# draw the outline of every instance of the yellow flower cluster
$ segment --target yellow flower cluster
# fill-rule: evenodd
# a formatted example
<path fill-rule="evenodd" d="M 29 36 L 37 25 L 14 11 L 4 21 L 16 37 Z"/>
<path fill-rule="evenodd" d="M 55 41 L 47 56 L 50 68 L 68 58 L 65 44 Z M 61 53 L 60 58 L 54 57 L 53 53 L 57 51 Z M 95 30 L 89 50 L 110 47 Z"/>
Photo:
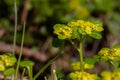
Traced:
<path fill-rule="evenodd" d="M 66 25 L 60 25 L 59 24 L 55 25 L 54 29 L 55 27 L 54 33 L 57 34 L 59 39 L 66 39 L 71 38 L 72 30 L 72 28 L 71 28 Z"/>
<path fill-rule="evenodd" d="M 114 48 L 110 49 L 108 48 L 105 48 L 101 49 L 98 53 L 98 55 L 102 58 L 100 59 L 107 60 L 119 60 L 120 56 L 120 48 Z"/>
<path fill-rule="evenodd" d="M 105 71 L 101 73 L 102 79 L 100 80 L 120 80 L 120 72 L 113 72 Z"/>
<path fill-rule="evenodd" d="M 70 76 L 71 80 L 99 80 L 99 77 L 95 74 L 91 74 L 84 71 L 76 71 L 71 73 L 70 72 Z"/>
<path fill-rule="evenodd" d="M 0 71 L 4 71 L 5 69 L 4 62 L 0 60 Z"/>
<path fill-rule="evenodd" d="M 16 58 L 14 56 L 10 56 L 5 54 L 1 55 L 0 56 L 0 71 L 4 71 L 6 67 L 9 67 L 14 66 L 15 62 L 16 62 Z"/>
<path fill-rule="evenodd" d="M 54 33 L 57 34 L 59 39 L 73 39 L 77 38 L 81 35 L 84 35 L 82 36 L 87 35 L 88 35 L 94 38 L 99 38 L 97 37 L 101 38 L 101 35 L 98 33 L 101 32 L 103 29 L 100 24 L 100 23 L 95 24 L 91 22 L 82 20 L 78 20 L 76 21 L 72 21 L 67 24 L 68 25 L 58 24 L 54 25 Z M 94 37 L 93 35 L 94 33 Z"/>
<path fill-rule="evenodd" d="M 73 62 L 71 65 L 74 70 L 80 70 L 80 62 Z M 84 62 L 84 69 L 90 69 L 94 67 L 94 65 L 92 64 L 88 64 Z"/>
<path fill-rule="evenodd" d="M 83 35 L 89 34 L 88 35 L 92 34 L 92 32 L 95 32 L 93 31 L 98 32 L 104 31 L 102 30 L 104 29 L 100 26 L 98 26 L 98 25 L 88 21 L 78 20 L 76 21 L 72 21 L 69 23 L 67 24 L 70 26 L 74 28 L 75 27 L 79 28 L 78 29 L 78 32 Z"/>

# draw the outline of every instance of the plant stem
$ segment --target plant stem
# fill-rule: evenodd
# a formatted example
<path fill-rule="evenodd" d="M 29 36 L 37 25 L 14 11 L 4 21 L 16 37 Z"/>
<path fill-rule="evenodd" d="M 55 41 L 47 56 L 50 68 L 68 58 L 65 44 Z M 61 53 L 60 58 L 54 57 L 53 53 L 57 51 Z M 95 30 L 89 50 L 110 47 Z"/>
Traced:
<path fill-rule="evenodd" d="M 61 56 L 61 54 L 57 54 L 54 58 L 49 61 L 38 73 L 34 76 L 33 80 L 37 80 L 36 79 L 47 67 L 60 56 Z"/>
<path fill-rule="evenodd" d="M 33 73 L 32 68 L 34 67 L 30 66 L 28 70 L 29 70 L 29 80 L 33 80 Z"/>
<path fill-rule="evenodd" d="M 7 80 L 7 78 L 8 77 L 4 76 L 4 80 Z"/>
<path fill-rule="evenodd" d="M 84 68 L 83 59 L 82 46 L 83 44 L 81 40 L 79 47 L 78 52 L 79 50 L 80 62 L 80 70 L 83 71 L 84 71 Z"/>
<path fill-rule="evenodd" d="M 74 47 L 79 51 L 78 48 L 72 40 L 69 40 Z"/>
<path fill-rule="evenodd" d="M 14 34 L 13 47 L 13 54 L 15 54 L 16 41 L 16 38 L 17 34 L 16 36 L 17 32 L 17 7 L 16 0 L 14 0 L 14 6 L 15 18 L 15 25 L 14 30 Z"/>
<path fill-rule="evenodd" d="M 56 71 L 54 68 L 52 71 L 53 80 L 59 80 L 57 78 Z"/>
<path fill-rule="evenodd" d="M 119 65 L 117 61 L 110 61 L 114 68 L 114 70 L 117 70 Z"/>
<path fill-rule="evenodd" d="M 19 68 L 20 60 L 21 62 L 22 52 L 23 46 L 25 33 L 25 29 L 26 23 L 24 23 L 23 29 L 22 38 L 21 45 L 20 52 L 17 64 L 15 76 L 15 80 L 16 80 Z"/>
<path fill-rule="evenodd" d="M 23 80 L 23 75 L 24 77 L 25 71 L 27 69 L 24 68 L 21 76 L 21 80 Z"/>
<path fill-rule="evenodd" d="M 83 71 L 84 71 L 84 69 L 83 58 L 82 47 L 83 43 L 82 40 L 80 41 L 79 48 L 76 46 L 72 40 L 69 40 L 74 47 L 76 48 L 79 53 L 80 59 L 80 70 Z"/>

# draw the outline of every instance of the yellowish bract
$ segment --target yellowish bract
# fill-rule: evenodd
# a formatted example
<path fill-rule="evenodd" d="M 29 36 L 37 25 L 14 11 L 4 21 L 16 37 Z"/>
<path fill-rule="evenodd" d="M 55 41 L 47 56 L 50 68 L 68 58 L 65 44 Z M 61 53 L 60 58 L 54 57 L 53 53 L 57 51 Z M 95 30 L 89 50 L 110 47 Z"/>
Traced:
<path fill-rule="evenodd" d="M 120 48 L 114 48 L 110 49 L 108 48 L 105 48 L 101 49 L 98 53 L 98 55 L 103 59 L 109 60 L 107 59 L 114 60 L 118 60 L 120 57 Z"/>
<path fill-rule="evenodd" d="M 70 72 L 70 76 L 71 80 L 98 80 L 98 79 L 97 75 L 88 73 L 84 71 L 76 71 L 71 73 Z"/>
<path fill-rule="evenodd" d="M 59 27 L 55 29 L 54 33 L 57 34 L 60 39 L 64 39 L 71 38 L 72 28 L 69 27 L 65 25 L 60 27 Z"/>
<path fill-rule="evenodd" d="M 80 70 L 80 62 L 73 62 L 71 65 L 74 70 Z M 84 69 L 90 69 L 94 67 L 94 65 L 93 64 L 89 64 L 84 62 Z"/>
<path fill-rule="evenodd" d="M 1 59 L 0 61 L 0 71 L 4 71 L 5 69 L 4 63 Z"/>

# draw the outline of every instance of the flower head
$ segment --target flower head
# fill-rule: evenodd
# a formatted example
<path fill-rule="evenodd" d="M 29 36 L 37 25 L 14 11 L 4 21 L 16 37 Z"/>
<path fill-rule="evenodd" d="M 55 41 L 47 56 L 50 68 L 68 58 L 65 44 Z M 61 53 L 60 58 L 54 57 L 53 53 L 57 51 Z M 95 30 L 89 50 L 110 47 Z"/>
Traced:
<path fill-rule="evenodd" d="M 98 52 L 98 56 L 99 55 L 101 59 L 106 60 L 120 60 L 119 57 L 120 59 L 120 48 L 114 48 L 110 49 L 108 48 L 104 48 L 102 49 Z"/>
<path fill-rule="evenodd" d="M 5 67 L 14 66 L 14 65 L 16 61 L 16 59 L 13 55 L 3 54 L 4 55 L 0 55 L 0 59 L 4 62 L 4 65 Z M 9 54 L 10 54 L 10 53 L 9 52 Z"/>
<path fill-rule="evenodd" d="M 0 71 L 4 71 L 5 69 L 4 63 L 1 59 L 0 61 Z"/>
<path fill-rule="evenodd" d="M 80 62 L 73 62 L 71 65 L 74 70 L 80 70 Z M 94 65 L 93 64 L 89 64 L 84 62 L 84 69 L 90 69 L 94 67 Z"/>
<path fill-rule="evenodd" d="M 54 27 L 54 33 L 58 35 L 58 38 L 62 39 L 66 39 L 71 38 L 72 34 L 71 36 L 72 32 L 72 28 L 71 28 L 66 25 L 56 24 Z"/>
<path fill-rule="evenodd" d="M 101 73 L 102 79 L 100 80 L 120 80 L 120 72 L 113 72 L 105 71 Z"/>
<path fill-rule="evenodd" d="M 99 80 L 99 77 L 95 74 L 91 74 L 84 71 L 76 71 L 71 73 L 70 72 L 70 76 L 71 80 Z"/>
<path fill-rule="evenodd" d="M 93 33 L 91 32 L 99 32 L 103 31 L 103 28 L 102 27 L 95 24 L 89 21 L 79 20 L 75 21 L 72 21 L 68 23 L 68 26 L 75 27 L 76 27 L 78 28 L 78 32 L 83 35 L 83 32 L 85 35 L 89 35 Z"/>
<path fill-rule="evenodd" d="M 93 23 L 89 21 L 79 20 L 75 20 L 77 21 L 72 21 L 70 22 L 66 25 L 60 24 L 56 24 L 54 27 L 54 33 L 57 34 L 59 39 L 71 39 L 78 38 L 80 36 L 86 36 L 86 35 L 90 36 L 94 38 L 100 39 L 101 38 L 101 34 L 100 36 L 99 32 L 103 31 L 103 28 L 99 25 L 95 23 Z"/>

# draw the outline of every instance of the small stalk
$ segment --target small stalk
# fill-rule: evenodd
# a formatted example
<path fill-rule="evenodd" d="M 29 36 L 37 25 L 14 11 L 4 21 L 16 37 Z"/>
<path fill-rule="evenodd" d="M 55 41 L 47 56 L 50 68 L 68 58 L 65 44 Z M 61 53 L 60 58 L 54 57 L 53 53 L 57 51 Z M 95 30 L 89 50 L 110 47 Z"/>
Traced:
<path fill-rule="evenodd" d="M 115 71 L 116 70 L 117 70 L 119 65 L 117 61 L 111 61 L 110 62 L 113 66 Z"/>
<path fill-rule="evenodd" d="M 53 68 L 52 73 L 53 79 L 51 80 L 58 80 L 57 77 L 55 68 L 54 70 Z"/>
<path fill-rule="evenodd" d="M 84 71 L 84 69 L 83 58 L 82 47 L 83 43 L 81 42 L 80 41 L 79 50 L 78 48 L 80 59 L 80 70 L 83 71 Z"/>
<path fill-rule="evenodd" d="M 46 76 L 43 78 L 46 80 L 48 80 Z"/>
<path fill-rule="evenodd" d="M 33 73 L 32 66 L 30 66 L 28 70 L 29 70 L 29 80 L 33 80 Z"/>
<path fill-rule="evenodd" d="M 23 79 L 25 72 L 26 69 L 24 68 L 21 76 L 21 80 L 23 80 Z"/>
<path fill-rule="evenodd" d="M 23 46 L 25 33 L 25 29 L 26 23 L 24 23 L 23 29 L 22 38 L 21 45 L 20 52 L 17 64 L 15 76 L 15 80 L 16 80 L 18 72 L 21 59 L 22 55 Z"/>
<path fill-rule="evenodd" d="M 15 21 L 14 34 L 13 47 L 13 54 L 15 54 L 16 41 L 17 31 L 17 7 L 16 0 L 14 0 L 14 8 L 15 20 Z"/>
<path fill-rule="evenodd" d="M 81 39 L 81 42 L 80 40 L 79 49 L 72 40 L 69 40 L 74 47 L 76 48 L 79 53 L 80 59 L 80 70 L 83 71 L 84 71 L 84 69 L 83 58 L 82 47 L 83 43 Z"/>
<path fill-rule="evenodd" d="M 4 76 L 4 80 L 7 80 L 7 78 L 8 77 Z"/>
<path fill-rule="evenodd" d="M 60 54 L 58 54 L 52 59 L 44 66 L 43 67 L 34 77 L 33 80 L 37 80 L 36 79 L 47 67 L 60 56 L 62 55 Z"/>

